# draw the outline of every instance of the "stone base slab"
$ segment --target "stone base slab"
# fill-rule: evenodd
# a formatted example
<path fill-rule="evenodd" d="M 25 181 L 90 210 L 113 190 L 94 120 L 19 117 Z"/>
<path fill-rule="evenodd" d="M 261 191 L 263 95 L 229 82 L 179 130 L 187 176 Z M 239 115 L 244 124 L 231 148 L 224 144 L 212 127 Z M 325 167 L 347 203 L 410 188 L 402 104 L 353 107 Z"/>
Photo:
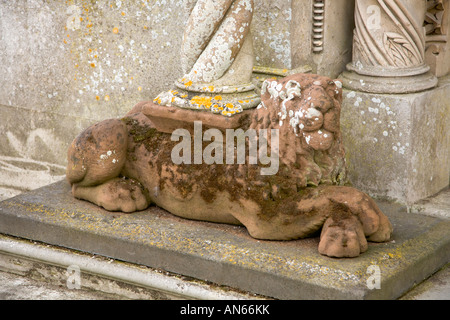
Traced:
<path fill-rule="evenodd" d="M 157 207 L 133 214 L 111 213 L 84 201 L 72 198 L 68 183 L 63 181 L 26 193 L 0 203 L 0 233 L 11 235 L 147 266 L 265 296 L 281 299 L 395 299 L 442 267 L 450 258 L 450 220 L 406 213 L 406 207 L 382 202 L 378 203 L 395 227 L 392 241 L 380 244 L 370 244 L 367 252 L 355 259 L 335 259 L 320 255 L 317 250 L 319 238 L 311 238 L 293 241 L 262 241 L 251 238 L 243 227 L 186 220 L 176 217 Z"/>

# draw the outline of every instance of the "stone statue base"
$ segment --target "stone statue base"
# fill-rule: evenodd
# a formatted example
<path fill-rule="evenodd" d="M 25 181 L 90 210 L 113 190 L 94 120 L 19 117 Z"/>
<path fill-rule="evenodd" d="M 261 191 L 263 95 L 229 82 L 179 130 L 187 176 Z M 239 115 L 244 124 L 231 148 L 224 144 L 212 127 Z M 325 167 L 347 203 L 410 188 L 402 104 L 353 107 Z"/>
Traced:
<path fill-rule="evenodd" d="M 212 113 L 230 117 L 243 111 L 255 108 L 261 102 L 260 95 L 256 93 L 256 87 L 252 84 L 236 87 L 227 86 L 218 88 L 214 86 L 202 86 L 196 87 L 193 85 L 186 86 L 177 80 L 176 84 L 177 88 L 160 94 L 154 99 L 154 103 L 160 105 L 198 111 L 208 111 Z"/>
<path fill-rule="evenodd" d="M 155 206 L 134 214 L 112 213 L 85 201 L 74 199 L 70 193 L 71 187 L 67 182 L 63 181 L 11 198 L 0 203 L 0 233 L 50 244 L 132 263 L 170 272 L 195 279 L 201 283 L 206 281 L 277 299 L 397 299 L 413 286 L 427 278 L 448 262 L 450 249 L 450 224 L 447 220 L 407 213 L 404 207 L 383 202 L 377 202 L 392 222 L 396 231 L 393 241 L 381 244 L 370 244 L 367 252 L 356 259 L 334 259 L 320 255 L 317 251 L 319 236 L 295 241 L 269 241 L 257 240 L 250 237 L 244 227 L 188 220 L 177 217 Z M 81 285 L 83 286 L 87 266 L 79 265 L 81 273 Z M 67 268 L 67 261 L 58 261 L 60 267 Z M 377 278 L 377 269 L 381 272 Z"/>

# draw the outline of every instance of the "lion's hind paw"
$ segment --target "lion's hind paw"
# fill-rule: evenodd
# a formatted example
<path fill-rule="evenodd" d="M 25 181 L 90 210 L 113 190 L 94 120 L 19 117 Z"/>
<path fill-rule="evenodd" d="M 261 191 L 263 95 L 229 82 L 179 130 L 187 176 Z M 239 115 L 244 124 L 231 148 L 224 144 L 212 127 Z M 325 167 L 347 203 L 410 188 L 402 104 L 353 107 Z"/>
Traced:
<path fill-rule="evenodd" d="M 144 210 L 149 206 L 150 202 L 142 185 L 138 182 L 131 179 L 119 178 L 115 178 L 100 185 L 92 187 L 81 187 L 73 186 L 73 193 L 75 197 L 93 202 L 98 205 L 109 211 L 121 211 L 127 213 Z"/>

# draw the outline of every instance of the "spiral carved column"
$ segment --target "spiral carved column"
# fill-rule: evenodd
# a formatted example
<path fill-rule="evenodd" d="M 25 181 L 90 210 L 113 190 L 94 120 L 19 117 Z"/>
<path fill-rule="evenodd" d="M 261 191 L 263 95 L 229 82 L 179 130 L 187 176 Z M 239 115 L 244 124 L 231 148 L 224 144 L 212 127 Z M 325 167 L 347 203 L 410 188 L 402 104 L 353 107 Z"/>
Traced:
<path fill-rule="evenodd" d="M 429 72 L 430 68 L 425 62 L 425 32 L 423 25 L 426 9 L 424 1 L 410 0 L 356 0 L 355 15 L 355 24 L 353 48 L 353 60 L 347 67 L 348 72 L 344 73 L 344 86 L 361 91 L 385 93 L 397 93 L 416 92 L 432 88 L 437 85 L 437 78 Z"/>

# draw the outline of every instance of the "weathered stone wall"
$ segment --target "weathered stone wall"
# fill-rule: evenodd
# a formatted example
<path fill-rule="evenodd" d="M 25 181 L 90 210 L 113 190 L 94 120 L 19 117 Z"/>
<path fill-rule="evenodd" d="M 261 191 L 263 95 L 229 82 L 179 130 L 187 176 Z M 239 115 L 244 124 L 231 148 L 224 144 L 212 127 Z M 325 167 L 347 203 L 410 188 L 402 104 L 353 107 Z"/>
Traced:
<path fill-rule="evenodd" d="M 0 137 L 0 153 L 3 162 L 0 168 L 0 184 L 11 186 L 12 180 L 18 180 L 12 185 L 14 189 L 30 189 L 52 181 L 53 176 L 59 178 L 63 175 L 68 144 L 82 129 L 99 120 L 123 115 L 137 102 L 151 98 L 155 93 L 170 85 L 179 72 L 178 54 L 185 15 L 182 1 L 166 0 L 158 1 L 70 1 L 18 0 L 0 2 L 0 129 L 3 133 Z M 14 174 L 23 175 L 22 179 L 11 179 Z M 40 174 L 49 177 L 38 182 Z"/>
<path fill-rule="evenodd" d="M 102 119 L 105 115 L 119 116 L 128 110 L 137 101 L 148 98 L 172 83 L 173 79 L 179 72 L 178 55 L 185 16 L 182 1 L 48 1 L 31 0 L 1 2 L 1 32 L 2 36 L 0 64 L 3 76 L 0 91 L 1 104 L 89 119 Z"/>

